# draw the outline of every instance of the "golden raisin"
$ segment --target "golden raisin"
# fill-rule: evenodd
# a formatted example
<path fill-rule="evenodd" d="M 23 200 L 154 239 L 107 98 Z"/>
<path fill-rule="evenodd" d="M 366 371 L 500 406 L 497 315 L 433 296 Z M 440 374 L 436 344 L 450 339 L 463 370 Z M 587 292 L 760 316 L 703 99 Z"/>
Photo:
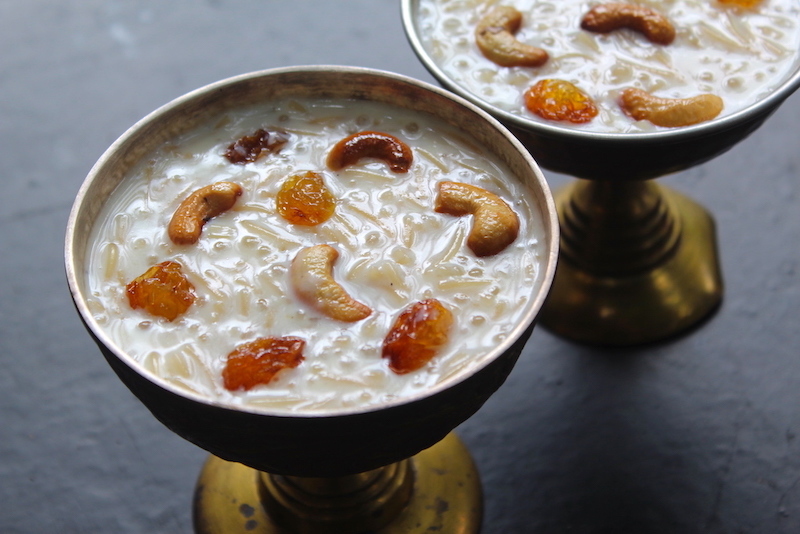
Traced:
<path fill-rule="evenodd" d="M 277 208 L 280 215 L 290 223 L 307 226 L 314 226 L 326 221 L 333 215 L 335 207 L 335 199 L 325 185 L 321 174 L 313 171 L 309 171 L 293 175 L 286 179 L 277 195 Z"/>
<path fill-rule="evenodd" d="M 305 341 L 296 337 L 287 336 L 260 338 L 238 346 L 228 356 L 226 364 L 222 374 L 224 387 L 231 391 L 243 389 L 249 390 L 256 386 L 268 384 L 275 376 L 279 372 L 284 369 L 297 367 L 304 359 L 302 352 L 305 346 Z"/>
<path fill-rule="evenodd" d="M 763 0 L 719 0 L 720 3 L 726 5 L 731 5 L 740 7 L 745 8 L 753 8 L 760 4 Z"/>
<path fill-rule="evenodd" d="M 567 81 L 556 79 L 546 79 L 538 82 L 526 92 L 524 96 L 526 109 L 547 120 L 560 121 L 568 121 L 574 123 L 585 123 L 590 121 L 598 114 L 598 110 L 590 98 L 574 85 Z"/>
<path fill-rule="evenodd" d="M 271 153 L 278 153 L 288 141 L 289 135 L 285 132 L 281 130 L 277 130 L 270 132 L 264 129 L 260 129 L 250 136 L 244 136 L 230 145 L 225 153 L 225 155 L 230 162 L 236 164 L 244 164 L 255 161 L 261 157 Z"/>
<path fill-rule="evenodd" d="M 182 273 L 180 264 L 173 261 L 165 261 L 154 266 L 128 284 L 126 290 L 130 306 L 135 309 L 142 308 L 150 314 L 172 321 L 187 310 L 195 300 L 194 287 Z"/>
<path fill-rule="evenodd" d="M 389 368 L 397 374 L 405 374 L 421 368 L 433 358 L 441 347 L 447 343 L 450 329 L 453 323 L 453 314 L 436 299 L 428 299 L 416 303 L 405 310 L 399 315 L 383 343 L 382 357 L 390 359 Z"/>

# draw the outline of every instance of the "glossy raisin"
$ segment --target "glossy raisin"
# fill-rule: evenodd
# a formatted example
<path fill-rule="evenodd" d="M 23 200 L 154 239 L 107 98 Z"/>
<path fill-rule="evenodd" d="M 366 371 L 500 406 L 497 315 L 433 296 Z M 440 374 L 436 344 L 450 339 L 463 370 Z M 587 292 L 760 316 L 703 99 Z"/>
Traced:
<path fill-rule="evenodd" d="M 289 135 L 285 132 L 281 130 L 276 130 L 271 132 L 264 129 L 259 129 L 254 134 L 242 137 L 230 145 L 225 153 L 226 158 L 232 163 L 237 164 L 243 164 L 253 162 L 266 155 L 279 152 L 289 140 Z"/>
<path fill-rule="evenodd" d="M 172 321 L 187 310 L 195 300 L 194 287 L 183 274 L 179 263 L 172 261 L 165 261 L 154 266 L 128 284 L 126 290 L 130 306 L 135 309 L 140 308 L 153 315 Z"/>
<path fill-rule="evenodd" d="M 421 368 L 430 361 L 447 342 L 449 338 L 449 333 L 454 321 L 452 313 L 436 299 L 428 299 L 416 303 L 402 311 L 383 342 L 382 357 L 390 359 L 389 368 L 397 374 L 405 374 Z"/>
<path fill-rule="evenodd" d="M 320 173 L 308 171 L 303 173 L 292 175 L 284 181 L 277 195 L 277 210 L 282 217 L 293 224 L 308 226 L 314 226 L 326 221 L 333 215 L 335 208 L 335 199 L 326 186 Z"/>
<path fill-rule="evenodd" d="M 720 4 L 736 6 L 748 9 L 754 8 L 760 4 L 764 0 L 719 0 Z"/>
<path fill-rule="evenodd" d="M 591 99 L 573 84 L 564 80 L 554 79 L 546 79 L 538 82 L 526 92 L 524 96 L 526 109 L 547 120 L 558 121 L 568 121 L 576 124 L 589 122 L 598 114 L 598 110 Z"/>
<path fill-rule="evenodd" d="M 222 373 L 224 387 L 230 391 L 241 390 L 249 390 L 256 386 L 268 384 L 279 372 L 285 369 L 297 367 L 304 359 L 303 352 L 305 341 L 296 337 L 286 336 L 284 337 L 264 337 L 238 346 L 228 355 L 226 363 Z"/>

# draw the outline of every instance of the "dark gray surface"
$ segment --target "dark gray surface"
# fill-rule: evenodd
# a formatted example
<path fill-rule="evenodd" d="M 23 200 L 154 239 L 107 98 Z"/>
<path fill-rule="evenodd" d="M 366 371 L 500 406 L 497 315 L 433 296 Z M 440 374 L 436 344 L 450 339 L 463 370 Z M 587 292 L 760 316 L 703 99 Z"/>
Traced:
<path fill-rule="evenodd" d="M 382 68 L 432 82 L 405 41 L 396 0 L 297 2 L 228 0 L 112 1 L 0 0 L 0 153 L 3 177 L 0 219 L 0 314 L 0 529 L 1 533 L 190 532 L 191 493 L 205 453 L 163 428 L 118 381 L 82 327 L 70 301 L 63 273 L 63 234 L 72 199 L 88 170 L 111 142 L 136 120 L 180 94 L 218 79 L 257 69 L 302 64 L 342 64 Z M 679 340 L 635 350 L 598 350 L 566 342 L 541 329 L 535 332 L 512 376 L 480 412 L 457 430 L 474 454 L 485 486 L 485 534 L 516 533 L 644 534 L 743 533 L 795 534 L 800 531 L 800 207 L 799 96 L 793 97 L 753 136 L 712 162 L 662 181 L 687 193 L 712 211 L 718 224 L 726 292 L 722 308 L 705 326 Z M 554 185 L 565 179 L 546 172 Z"/>

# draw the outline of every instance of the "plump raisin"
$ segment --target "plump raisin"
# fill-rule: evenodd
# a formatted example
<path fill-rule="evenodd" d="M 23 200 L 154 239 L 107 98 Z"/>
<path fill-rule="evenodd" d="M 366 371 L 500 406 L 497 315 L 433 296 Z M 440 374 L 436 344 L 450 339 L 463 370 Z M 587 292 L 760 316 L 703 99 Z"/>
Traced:
<path fill-rule="evenodd" d="M 748 9 L 753 8 L 759 5 L 764 0 L 719 0 L 720 4 L 736 6 Z"/>
<path fill-rule="evenodd" d="M 284 369 L 297 367 L 304 359 L 303 352 L 305 341 L 296 337 L 286 336 L 284 337 L 264 337 L 238 346 L 228 356 L 226 364 L 222 374 L 224 387 L 229 390 L 249 390 L 259 385 L 266 385 L 274 378 L 277 373 Z"/>
<path fill-rule="evenodd" d="M 719 3 L 725 5 L 730 6 L 734 6 L 743 7 L 749 9 L 755 7 L 764 0 L 719 0 Z"/>
<path fill-rule="evenodd" d="M 236 164 L 244 164 L 258 160 L 261 157 L 271 153 L 278 153 L 288 141 L 289 137 L 288 133 L 281 130 L 276 130 L 271 132 L 264 129 L 259 129 L 253 134 L 248 136 L 244 136 L 230 145 L 225 153 L 225 155 L 230 162 Z"/>
<path fill-rule="evenodd" d="M 382 356 L 390 359 L 389 366 L 391 370 L 398 374 L 405 374 L 421 368 L 433 358 L 441 347 L 447 343 L 450 330 L 454 321 L 452 313 L 436 299 L 428 299 L 416 303 L 406 309 L 399 315 L 383 343 Z"/>
<path fill-rule="evenodd" d="M 572 83 L 557 79 L 546 79 L 538 82 L 526 92 L 524 96 L 526 109 L 547 120 L 558 121 L 568 121 L 574 123 L 585 123 L 590 121 L 599 113 L 593 101 Z"/>
<path fill-rule="evenodd" d="M 179 263 L 172 261 L 165 261 L 154 266 L 128 284 L 126 290 L 130 306 L 135 309 L 140 308 L 153 315 L 172 321 L 187 310 L 195 300 L 194 287 L 183 274 Z"/>
<path fill-rule="evenodd" d="M 335 199 L 326 186 L 320 173 L 308 171 L 303 173 L 293 175 L 286 179 L 282 185 L 277 195 L 277 208 L 280 215 L 290 223 L 307 226 L 315 226 L 329 219 L 335 211 Z"/>

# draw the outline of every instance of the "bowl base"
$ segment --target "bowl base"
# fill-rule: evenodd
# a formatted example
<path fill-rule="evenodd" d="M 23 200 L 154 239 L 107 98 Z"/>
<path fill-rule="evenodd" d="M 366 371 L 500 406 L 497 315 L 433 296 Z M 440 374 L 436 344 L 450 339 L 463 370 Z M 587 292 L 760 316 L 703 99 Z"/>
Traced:
<path fill-rule="evenodd" d="M 269 481 L 269 475 L 243 465 L 211 456 L 203 467 L 196 487 L 193 507 L 194 529 L 199 534 L 286 534 L 297 532 L 309 534 L 335 532 L 340 534 L 368 532 L 376 534 L 420 534 L 433 531 L 461 534 L 477 534 L 480 530 L 482 515 L 482 494 L 479 475 L 469 452 L 455 433 L 450 433 L 442 441 L 407 460 L 387 467 L 399 473 L 407 472 L 409 484 L 398 481 L 399 493 L 407 492 L 399 506 L 392 505 L 392 496 L 377 496 L 362 506 L 364 518 L 350 512 L 333 520 L 323 519 L 323 515 L 337 517 L 336 513 L 308 513 L 312 506 L 323 511 L 333 498 L 350 503 L 354 501 L 352 488 L 347 488 L 337 495 L 315 495 L 314 502 L 300 503 L 291 499 L 288 507 L 278 510 L 281 505 L 273 497 L 274 487 Z M 364 527 L 372 518 L 387 515 L 378 527 Z M 327 488 L 338 487 L 335 479 L 304 479 L 315 482 L 328 480 Z M 304 517 L 288 517 L 300 509 L 305 510 Z M 369 490 L 374 494 L 374 483 Z"/>
<path fill-rule="evenodd" d="M 567 258 L 563 247 L 552 289 L 540 315 L 540 324 L 555 334 L 581 343 L 612 346 L 638 345 L 665 340 L 698 326 L 716 310 L 722 298 L 723 290 L 713 218 L 704 208 L 689 198 L 673 190 L 650 184 L 646 193 L 656 199 L 651 203 L 664 205 L 675 225 L 677 236 L 667 253 L 660 255 L 656 263 L 634 273 L 597 272 L 578 266 Z M 582 235 L 593 237 L 603 235 L 602 242 L 592 244 L 591 250 L 611 251 L 610 256 L 622 257 L 612 247 L 619 234 L 618 227 L 604 233 L 593 226 Z M 568 226 L 571 221 L 564 221 L 564 215 L 579 190 L 586 184 L 569 184 L 555 195 L 563 226 Z M 624 226 L 636 228 L 641 221 L 632 221 Z M 597 211 L 606 211 L 604 206 L 598 206 Z M 633 206 L 639 206 L 638 202 L 629 202 Z"/>

